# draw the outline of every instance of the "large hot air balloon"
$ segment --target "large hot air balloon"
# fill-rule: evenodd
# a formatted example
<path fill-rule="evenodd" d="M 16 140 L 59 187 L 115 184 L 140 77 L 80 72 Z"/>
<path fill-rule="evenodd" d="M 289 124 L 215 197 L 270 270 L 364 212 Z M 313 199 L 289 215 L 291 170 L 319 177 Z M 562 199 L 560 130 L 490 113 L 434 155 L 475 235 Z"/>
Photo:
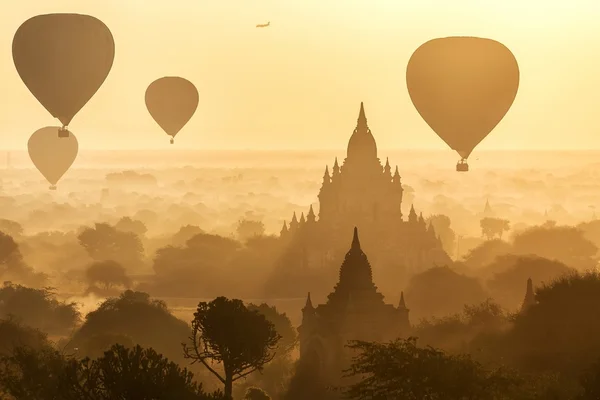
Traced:
<path fill-rule="evenodd" d="M 407 65 L 406 78 L 409 95 L 416 109 L 429 126 L 462 158 L 457 165 L 457 171 L 468 171 L 467 159 L 473 150 L 496 126 L 509 110 L 516 96 L 519 84 L 519 69 L 516 59 L 510 50 L 499 42 L 489 39 L 473 37 L 449 37 L 434 39 L 423 44 L 413 53 Z"/>
<path fill-rule="evenodd" d="M 71 132 L 66 131 L 67 135 L 59 138 L 58 133 L 61 127 L 45 127 L 33 133 L 28 142 L 28 149 L 29 155 L 33 163 L 40 172 L 52 186 L 49 188 L 56 191 L 56 184 L 68 170 L 76 159 L 78 152 L 78 142 L 75 136 Z"/>
<path fill-rule="evenodd" d="M 22 80 L 30 91 L 52 116 L 60 120 L 64 128 L 58 132 L 63 136 L 67 136 L 67 128 L 73 118 L 93 96 L 104 82 L 112 67 L 115 53 L 115 46 L 112 34 L 105 24 L 92 16 L 73 14 L 50 14 L 36 16 L 23 23 L 14 35 L 12 48 L 14 64 Z"/>
<path fill-rule="evenodd" d="M 153 118 L 166 133 L 171 136 L 171 144 L 174 144 L 174 138 L 177 134 L 186 124 L 191 119 L 197 108 L 199 100 L 199 95 L 197 90 L 193 83 L 181 77 L 163 77 L 150 84 L 146 91 L 145 98 L 146 105 L 149 112 Z"/>

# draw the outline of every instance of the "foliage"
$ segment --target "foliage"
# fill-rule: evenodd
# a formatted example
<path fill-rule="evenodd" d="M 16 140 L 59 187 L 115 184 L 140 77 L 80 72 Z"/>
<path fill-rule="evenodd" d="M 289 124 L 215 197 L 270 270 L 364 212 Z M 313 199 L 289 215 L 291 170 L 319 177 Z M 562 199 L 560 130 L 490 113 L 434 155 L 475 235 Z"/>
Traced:
<path fill-rule="evenodd" d="M 460 274 L 447 267 L 435 267 L 413 276 L 410 281 L 405 292 L 406 297 L 410 302 L 412 315 L 417 316 L 416 318 L 428 316 L 440 316 L 452 314 L 462 311 L 464 304 L 472 304 L 481 302 L 488 298 L 488 296 L 477 279 Z"/>
<path fill-rule="evenodd" d="M 19 237 L 23 235 L 23 228 L 21 224 L 15 221 L 10 220 L 6 219 L 0 219 L 0 232 L 2 232 L 13 237 Z"/>
<path fill-rule="evenodd" d="M 244 242 L 251 238 L 256 236 L 260 236 L 264 235 L 265 231 L 265 227 L 263 221 L 257 221 L 251 220 L 243 219 L 237 222 L 236 232 L 240 240 Z"/>
<path fill-rule="evenodd" d="M 505 339 L 503 356 L 517 367 L 528 370 L 560 373 L 567 377 L 576 377 L 589 365 L 593 363 L 600 352 L 600 344 L 597 339 L 600 335 L 600 320 L 594 311 L 600 308 L 600 274 L 593 272 L 582 274 L 573 274 L 562 277 L 537 289 L 535 294 L 537 302 L 524 313 L 517 315 L 514 321 L 514 326 Z"/>
<path fill-rule="evenodd" d="M 93 228 L 87 227 L 78 235 L 78 239 L 82 247 L 84 247 L 92 259 L 99 261 L 114 260 L 127 267 L 131 266 L 136 267 L 142 263 L 142 258 L 144 250 L 142 243 L 137 234 L 130 232 L 123 232 L 110 225 L 103 223 L 96 223 Z"/>
<path fill-rule="evenodd" d="M 512 252 L 512 245 L 499 239 L 494 239 L 482 243 L 469 251 L 464 258 L 464 262 L 470 267 L 476 269 L 485 267 L 494 262 L 497 257 L 508 254 Z"/>
<path fill-rule="evenodd" d="M 493 273 L 493 277 L 487 281 L 487 285 L 490 289 L 494 298 L 498 301 L 505 307 L 513 309 L 521 305 L 525 294 L 526 282 L 530 277 L 536 286 L 545 282 L 548 283 L 561 276 L 575 271 L 559 261 L 549 260 L 542 257 L 532 255 L 528 256 L 504 255 L 496 258 L 496 261 L 486 268 L 490 273 Z"/>
<path fill-rule="evenodd" d="M 176 362 L 183 360 L 180 343 L 190 335 L 190 329 L 188 324 L 172 315 L 163 301 L 153 299 L 146 293 L 127 290 L 118 297 L 107 299 L 95 310 L 87 314 L 84 323 L 71 339 L 68 349 L 73 352 L 75 348 L 80 348 L 80 355 L 87 348 L 87 344 L 93 336 L 106 334 L 127 336 L 135 343 L 145 347 L 152 347 L 162 354 Z"/>
<path fill-rule="evenodd" d="M 350 349 L 359 353 L 353 358 L 351 367 L 346 371 L 346 377 L 358 379 L 358 382 L 350 385 L 346 393 L 350 399 L 375 399 L 379 400 L 392 399 L 420 400 L 425 399 L 463 400 L 468 398 L 481 400 L 512 399 L 509 392 L 521 382 L 517 377 L 499 369 L 489 371 L 466 355 L 449 355 L 439 350 L 430 347 L 424 348 L 417 347 L 415 337 L 381 344 L 358 341 L 353 342 L 349 345 Z"/>
<path fill-rule="evenodd" d="M 127 400 L 131 399 L 148 400 L 170 399 L 193 400 L 213 400 L 222 399 L 222 394 L 218 392 L 210 394 L 204 392 L 202 385 L 194 382 L 192 373 L 165 358 L 151 349 L 143 349 L 139 346 L 129 350 L 119 345 L 115 345 L 101 357 L 95 360 L 86 359 L 79 361 L 72 358 L 66 358 L 56 351 L 49 348 L 39 351 L 26 348 L 17 348 L 12 356 L 2 358 L 2 364 L 6 373 L 0 377 L 0 384 L 6 392 L 18 398 L 65 400 Z"/>
<path fill-rule="evenodd" d="M 249 387 L 246 392 L 244 398 L 244 400 L 271 400 L 271 398 L 266 392 L 259 388 L 255 387 Z"/>
<path fill-rule="evenodd" d="M 209 303 L 203 302 L 199 303 L 192 322 L 192 333 L 189 345 L 183 344 L 185 357 L 200 362 L 224 384 L 224 391 L 226 398 L 231 398 L 233 382 L 261 369 L 275 357 L 275 351 L 277 344 L 281 337 L 275 330 L 275 326 L 262 315 L 255 311 L 248 310 L 241 300 L 219 297 Z M 219 373 L 208 363 L 222 363 L 224 374 Z"/>
<path fill-rule="evenodd" d="M 275 398 L 279 398 L 283 393 L 288 385 L 293 372 L 293 362 L 291 358 L 291 353 L 298 343 L 298 338 L 297 329 L 293 327 L 292 323 L 285 313 L 279 313 L 275 307 L 264 303 L 259 305 L 251 304 L 247 306 L 248 310 L 258 312 L 274 325 L 276 331 L 281 337 L 277 347 L 276 354 L 273 360 L 264 366 L 263 370 L 250 374 L 242 385 L 236 391 L 245 389 L 248 387 L 257 386 L 263 388 Z"/>
<path fill-rule="evenodd" d="M 59 302 L 51 288 L 38 289 L 30 288 L 20 285 L 16 285 L 6 281 L 0 289 L 0 319 L 12 314 L 27 325 L 41 330 L 49 334 L 64 334 L 70 332 L 80 320 L 81 316 L 78 311 L 75 303 L 71 303 Z"/>
<path fill-rule="evenodd" d="M 480 220 L 480 225 L 482 232 L 482 236 L 485 236 L 489 241 L 497 237 L 501 240 L 504 232 L 510 230 L 510 221 L 504 219 L 487 217 Z"/>
<path fill-rule="evenodd" d="M 15 348 L 25 346 L 36 349 L 40 349 L 48 345 L 47 335 L 39 330 L 22 324 L 17 320 L 11 317 L 4 319 L 0 319 L 0 355 L 10 355 Z"/>
<path fill-rule="evenodd" d="M 514 236 L 513 245 L 514 253 L 520 255 L 525 255 L 534 254 L 552 260 L 556 260 L 561 262 L 568 266 L 581 270 L 594 269 L 597 263 L 596 256 L 598 249 L 592 242 L 585 238 L 583 231 L 574 227 L 564 226 L 537 226 L 528 229 Z"/>
<path fill-rule="evenodd" d="M 93 263 L 87 268 L 85 273 L 88 284 L 91 285 L 98 283 L 102 284 L 106 290 L 107 290 L 114 286 L 122 286 L 128 288 L 131 284 L 131 280 L 127 275 L 125 268 L 117 262 L 112 260 L 107 260 L 103 261 L 97 261 Z"/>
<path fill-rule="evenodd" d="M 116 223 L 115 228 L 118 230 L 125 232 L 130 232 L 142 237 L 146 234 L 148 229 L 145 224 L 141 221 L 136 219 L 132 219 L 131 217 L 123 217 Z"/>

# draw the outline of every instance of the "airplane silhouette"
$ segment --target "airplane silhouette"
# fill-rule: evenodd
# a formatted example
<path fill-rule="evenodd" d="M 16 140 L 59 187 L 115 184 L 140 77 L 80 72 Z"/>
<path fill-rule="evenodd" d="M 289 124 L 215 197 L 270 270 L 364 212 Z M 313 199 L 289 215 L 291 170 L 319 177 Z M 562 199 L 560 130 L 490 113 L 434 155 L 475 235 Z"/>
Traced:
<path fill-rule="evenodd" d="M 256 27 L 258 28 L 262 28 L 270 26 L 270 21 L 266 24 L 257 24 Z"/>

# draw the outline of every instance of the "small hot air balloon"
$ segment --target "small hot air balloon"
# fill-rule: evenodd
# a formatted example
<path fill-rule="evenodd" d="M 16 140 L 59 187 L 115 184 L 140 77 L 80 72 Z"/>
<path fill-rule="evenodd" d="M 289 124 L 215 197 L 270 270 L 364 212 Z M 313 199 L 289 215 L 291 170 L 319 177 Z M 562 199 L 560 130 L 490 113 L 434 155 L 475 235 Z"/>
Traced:
<path fill-rule="evenodd" d="M 467 159 L 473 150 L 499 123 L 511 107 L 518 91 L 520 74 L 518 64 L 512 52 L 502 44 L 494 40 L 474 37 L 448 37 L 430 40 L 419 47 L 412 55 L 407 65 L 406 78 L 409 95 L 416 109 L 428 125 L 462 158 L 457 165 L 457 171 L 468 171 Z"/>
<path fill-rule="evenodd" d="M 24 22 L 15 33 L 12 46 L 13 60 L 19 75 L 29 90 L 52 116 L 60 120 L 64 129 L 59 130 L 59 135 L 68 136 L 67 128 L 73 118 L 95 94 L 107 77 L 112 67 L 115 53 L 115 46 L 112 34 L 103 22 L 91 16 L 75 14 L 50 14 L 36 16 Z"/>
<path fill-rule="evenodd" d="M 174 138 L 177 134 L 186 124 L 191 119 L 197 108 L 199 100 L 199 95 L 197 90 L 193 83 L 181 77 L 163 77 L 150 84 L 145 93 L 145 100 L 147 108 L 152 117 L 167 134 L 171 136 L 170 144 L 174 144 Z"/>
<path fill-rule="evenodd" d="M 28 142 L 28 150 L 30 158 L 35 166 L 51 185 L 50 190 L 56 190 L 56 184 L 68 170 L 76 159 L 78 152 L 78 142 L 75 136 L 69 131 L 66 132 L 68 136 L 59 138 L 57 134 L 61 127 L 45 127 L 33 133 Z"/>

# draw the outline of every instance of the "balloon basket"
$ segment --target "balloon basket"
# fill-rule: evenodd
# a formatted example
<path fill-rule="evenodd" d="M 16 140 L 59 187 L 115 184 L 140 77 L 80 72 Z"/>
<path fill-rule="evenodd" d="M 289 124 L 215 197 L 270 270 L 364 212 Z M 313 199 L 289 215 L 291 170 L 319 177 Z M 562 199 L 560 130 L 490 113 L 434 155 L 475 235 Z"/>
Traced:
<path fill-rule="evenodd" d="M 469 167 L 465 160 L 460 162 L 456 164 L 456 171 L 459 172 L 467 172 L 469 171 Z"/>
<path fill-rule="evenodd" d="M 58 137 L 61 138 L 68 138 L 70 136 L 69 133 L 68 129 L 64 128 L 60 128 L 58 132 Z"/>
<path fill-rule="evenodd" d="M 48 188 L 51 190 L 57 190 L 57 186 L 53 185 Z"/>
<path fill-rule="evenodd" d="M 174 144 L 174 140 L 172 137 L 170 140 L 170 144 Z"/>

